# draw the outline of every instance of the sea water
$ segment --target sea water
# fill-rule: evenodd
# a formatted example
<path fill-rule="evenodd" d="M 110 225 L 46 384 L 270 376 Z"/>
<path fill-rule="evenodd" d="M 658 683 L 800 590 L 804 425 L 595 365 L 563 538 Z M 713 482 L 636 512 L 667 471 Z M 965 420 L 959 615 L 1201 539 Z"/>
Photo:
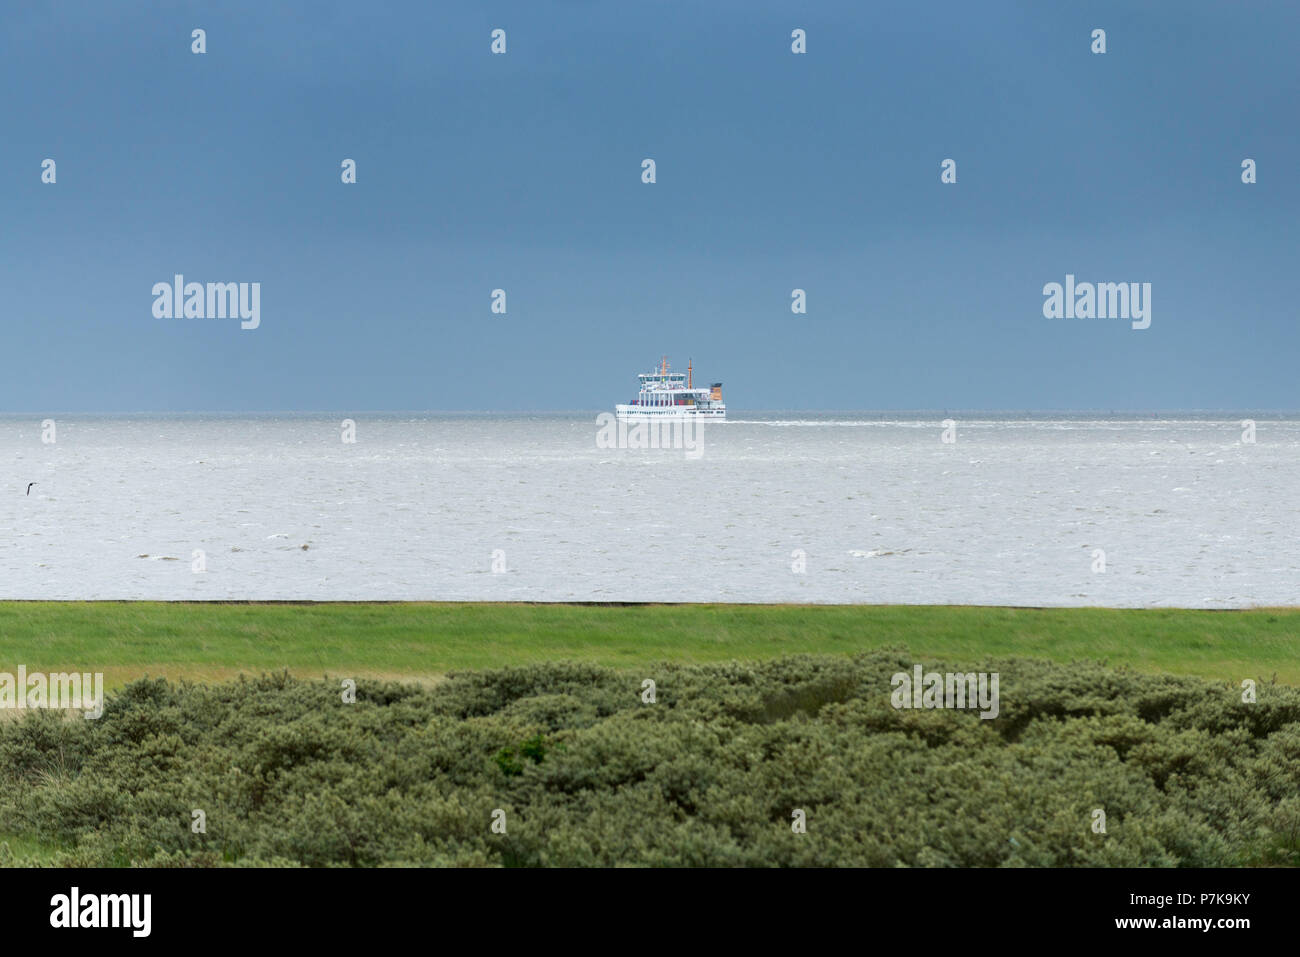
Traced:
<path fill-rule="evenodd" d="M 0 599 L 190 599 L 676 601 L 1242 607 L 1300 604 L 1300 418 L 1256 415 L 1253 437 L 1238 415 L 949 415 L 884 413 L 732 413 L 732 421 L 703 425 L 698 456 L 673 447 L 608 447 L 593 413 L 513 415 L 476 414 L 56 416 L 51 436 L 39 416 L 0 416 L 0 452 L 8 470 L 0 489 Z"/>

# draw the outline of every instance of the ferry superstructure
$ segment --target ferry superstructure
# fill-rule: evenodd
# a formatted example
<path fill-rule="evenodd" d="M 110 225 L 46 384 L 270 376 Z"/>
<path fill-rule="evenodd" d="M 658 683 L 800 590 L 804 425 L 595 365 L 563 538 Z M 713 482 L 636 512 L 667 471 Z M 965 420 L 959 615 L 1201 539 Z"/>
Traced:
<path fill-rule="evenodd" d="M 706 388 L 693 387 L 693 366 L 688 362 L 687 373 L 671 372 L 668 360 L 664 356 L 657 370 L 638 375 L 640 387 L 636 398 L 625 404 L 616 404 L 616 418 L 624 420 L 648 420 L 698 418 L 718 421 L 725 420 L 725 406 L 721 394 L 722 382 L 713 383 Z"/>

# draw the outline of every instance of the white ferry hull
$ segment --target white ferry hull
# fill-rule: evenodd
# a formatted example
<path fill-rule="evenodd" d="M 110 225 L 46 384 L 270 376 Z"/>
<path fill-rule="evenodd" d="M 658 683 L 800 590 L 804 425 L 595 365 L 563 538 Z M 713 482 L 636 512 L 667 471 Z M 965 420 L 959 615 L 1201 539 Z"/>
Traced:
<path fill-rule="evenodd" d="M 628 404 L 617 404 L 616 409 L 616 419 L 628 421 L 669 421 L 698 420 L 725 421 L 725 406 L 721 405 L 705 408 L 673 406 L 657 407 L 650 406 L 646 407 Z"/>

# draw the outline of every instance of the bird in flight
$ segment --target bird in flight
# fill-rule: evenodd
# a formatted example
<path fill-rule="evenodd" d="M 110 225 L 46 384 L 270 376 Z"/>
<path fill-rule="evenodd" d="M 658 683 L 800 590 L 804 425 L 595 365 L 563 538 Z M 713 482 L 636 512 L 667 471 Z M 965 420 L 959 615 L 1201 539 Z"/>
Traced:
<path fill-rule="evenodd" d="M 28 484 L 26 493 L 29 497 L 31 487 L 38 483 L 32 482 Z"/>

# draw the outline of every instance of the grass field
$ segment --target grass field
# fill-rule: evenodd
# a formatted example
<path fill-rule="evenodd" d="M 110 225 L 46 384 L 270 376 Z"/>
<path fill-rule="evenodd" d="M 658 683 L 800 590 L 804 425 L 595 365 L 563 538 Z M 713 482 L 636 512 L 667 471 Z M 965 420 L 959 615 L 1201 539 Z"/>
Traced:
<path fill-rule="evenodd" d="M 764 659 L 796 653 L 847 653 L 901 646 L 916 656 L 968 662 L 991 656 L 1020 655 L 1063 662 L 1093 660 L 1150 673 L 1162 672 L 1236 681 L 1248 676 L 1300 686 L 1300 608 L 1238 611 L 1074 609 L 1025 609 L 937 606 L 658 605 L 609 606 L 493 603 L 310 603 L 0 602 L 0 671 L 101 671 L 110 690 L 143 675 L 206 681 L 283 670 L 302 677 L 345 676 L 431 681 L 455 669 L 478 669 L 567 660 L 625 668 L 666 661 L 685 664 Z"/>

